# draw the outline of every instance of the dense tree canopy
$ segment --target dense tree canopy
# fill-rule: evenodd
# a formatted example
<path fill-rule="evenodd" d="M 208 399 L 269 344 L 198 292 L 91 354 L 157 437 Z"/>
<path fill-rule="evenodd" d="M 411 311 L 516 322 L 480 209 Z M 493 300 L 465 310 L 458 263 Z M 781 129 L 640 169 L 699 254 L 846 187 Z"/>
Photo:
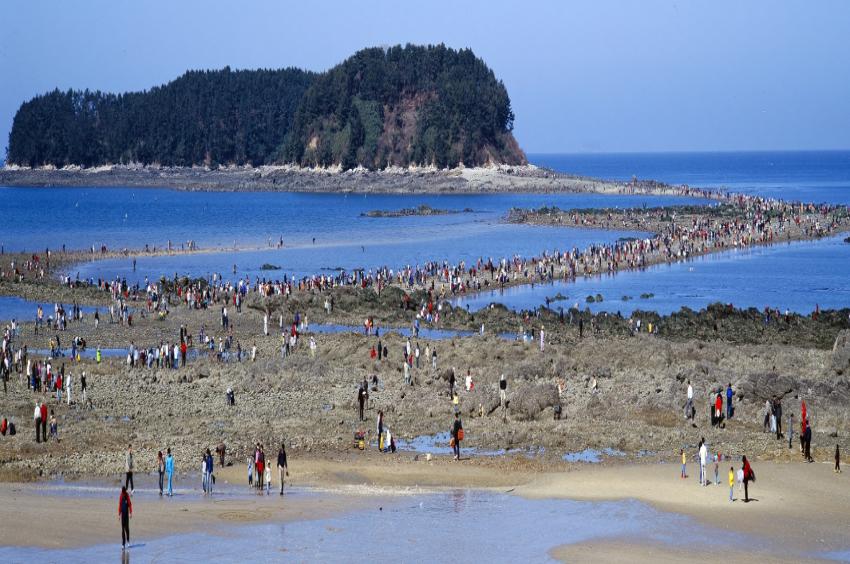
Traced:
<path fill-rule="evenodd" d="M 53 91 L 24 103 L 16 114 L 9 140 L 8 162 L 21 165 L 91 166 L 132 162 L 181 166 L 201 165 L 290 163 L 352 167 L 382 168 L 388 165 L 435 164 L 439 166 L 474 165 L 490 162 L 523 163 L 525 158 L 511 135 L 513 116 L 506 88 L 471 50 L 454 50 L 441 46 L 409 46 L 365 49 L 325 73 L 315 74 L 297 69 L 192 71 L 165 85 L 145 92 L 118 94 L 84 91 Z"/>

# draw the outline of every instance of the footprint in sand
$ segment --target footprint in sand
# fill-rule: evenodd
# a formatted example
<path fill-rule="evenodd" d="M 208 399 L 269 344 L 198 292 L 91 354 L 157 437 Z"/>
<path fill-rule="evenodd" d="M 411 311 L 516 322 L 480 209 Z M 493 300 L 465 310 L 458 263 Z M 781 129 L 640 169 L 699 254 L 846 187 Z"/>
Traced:
<path fill-rule="evenodd" d="M 271 514 L 270 512 L 259 510 L 232 510 L 228 511 L 216 512 L 218 518 L 225 521 L 238 522 L 258 521 L 268 519 L 270 518 Z"/>

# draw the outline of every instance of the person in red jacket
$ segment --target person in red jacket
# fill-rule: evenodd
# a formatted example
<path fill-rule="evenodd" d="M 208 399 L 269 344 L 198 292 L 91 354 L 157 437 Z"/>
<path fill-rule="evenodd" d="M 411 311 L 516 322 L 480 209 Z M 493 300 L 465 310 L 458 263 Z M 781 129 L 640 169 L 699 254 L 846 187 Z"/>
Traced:
<path fill-rule="evenodd" d="M 42 402 L 40 407 L 41 415 L 41 431 L 43 440 L 46 442 L 47 436 L 48 408 L 47 410 L 46 402 Z"/>
<path fill-rule="evenodd" d="M 118 512 L 118 517 L 121 524 L 122 536 L 122 551 L 130 541 L 129 520 L 132 515 L 132 504 L 131 499 L 125 487 L 122 487 L 121 493 L 119 497 Z"/>
<path fill-rule="evenodd" d="M 716 416 L 718 426 L 720 425 L 722 416 L 723 406 L 723 402 L 721 394 L 718 392 L 716 396 L 715 405 L 715 418 Z"/>

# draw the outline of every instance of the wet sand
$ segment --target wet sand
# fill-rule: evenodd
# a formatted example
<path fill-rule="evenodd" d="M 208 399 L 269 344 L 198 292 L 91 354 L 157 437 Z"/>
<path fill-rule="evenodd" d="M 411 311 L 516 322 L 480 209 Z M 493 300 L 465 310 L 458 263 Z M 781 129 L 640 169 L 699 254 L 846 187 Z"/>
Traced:
<path fill-rule="evenodd" d="M 130 527 L 136 540 L 190 532 L 221 533 L 233 525 L 324 519 L 342 513 L 391 504 L 406 495 L 471 488 L 510 493 L 532 499 L 572 499 L 590 501 L 637 499 L 663 511 L 692 517 L 699 524 L 726 532 L 743 534 L 741 546 L 711 546 L 676 538 L 672 545 L 619 536 L 613 529 L 610 537 L 552 548 L 550 555 L 564 561 L 645 562 L 675 562 L 711 550 L 766 562 L 790 562 L 819 553 L 848 549 L 846 533 L 850 524 L 846 511 L 850 497 L 844 475 L 834 475 L 827 465 L 755 463 L 758 480 L 751 488 L 751 495 L 759 501 L 730 503 L 725 485 L 699 488 L 695 475 L 681 481 L 676 464 L 614 465 L 574 465 L 564 472 L 538 472 L 527 469 L 513 469 L 497 462 L 488 467 L 453 462 L 442 456 L 430 462 L 403 457 L 334 461 L 322 459 L 293 460 L 289 483 L 296 487 L 281 499 L 276 493 L 276 471 L 271 496 L 253 496 L 244 482 L 244 467 L 235 466 L 217 470 L 218 483 L 228 491 L 204 499 L 195 480 L 181 477 L 179 495 L 172 499 L 161 499 L 149 489 L 134 495 L 134 517 Z M 116 512 L 117 485 L 101 495 L 61 493 L 61 486 L 0 484 L 0 522 L 4 522 L 4 540 L 8 545 L 59 548 L 114 542 L 119 531 Z M 32 528 L 31 523 L 44 520 L 49 515 L 50 534 Z"/>
<path fill-rule="evenodd" d="M 269 496 L 253 495 L 246 487 L 240 496 L 214 494 L 212 498 L 203 497 L 201 492 L 182 490 L 188 485 L 185 480 L 177 483 L 180 487 L 173 498 L 160 497 L 152 488 L 142 492 L 140 487 L 133 496 L 133 515 L 130 524 L 132 539 L 151 538 L 199 531 L 219 533 L 234 525 L 245 525 L 266 522 L 290 522 L 326 518 L 345 512 L 374 506 L 383 502 L 380 496 L 370 498 L 350 496 L 341 491 L 330 495 L 315 495 L 303 490 L 280 497 L 275 490 Z M 3 546 L 30 546 L 46 548 L 65 548 L 117 542 L 120 538 L 120 528 L 117 515 L 117 504 L 120 487 L 101 484 L 102 493 L 69 493 L 59 486 L 24 484 L 0 484 L 0 520 L 3 532 Z"/>

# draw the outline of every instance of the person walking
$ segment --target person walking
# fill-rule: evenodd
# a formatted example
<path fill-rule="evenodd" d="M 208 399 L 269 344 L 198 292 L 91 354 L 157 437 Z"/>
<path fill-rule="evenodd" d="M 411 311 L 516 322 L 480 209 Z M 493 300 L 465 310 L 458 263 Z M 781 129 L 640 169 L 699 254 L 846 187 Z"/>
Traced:
<path fill-rule="evenodd" d="M 743 456 L 742 459 L 743 482 L 744 484 L 744 501 L 745 503 L 749 502 L 748 491 L 748 483 L 751 481 L 755 482 L 755 475 L 749 462 L 746 456 Z"/>
<path fill-rule="evenodd" d="M 454 460 L 459 461 L 460 459 L 460 444 L 463 439 L 463 427 L 458 413 L 455 413 L 455 419 L 452 428 L 451 435 L 453 442 Z"/>
<path fill-rule="evenodd" d="M 280 488 L 279 495 L 284 495 L 284 476 L 288 477 L 288 468 L 287 457 L 285 449 L 285 444 L 281 442 L 281 447 L 279 451 L 277 461 L 277 465 L 279 476 L 279 480 Z"/>
<path fill-rule="evenodd" d="M 122 550 L 124 550 L 130 542 L 130 538 L 129 521 L 132 515 L 132 504 L 130 496 L 127 491 L 126 487 L 123 486 L 119 497 L 118 512 L 118 518 L 121 525 L 122 537 Z"/>
<path fill-rule="evenodd" d="M 840 445 L 836 444 L 835 454 L 834 457 L 835 463 L 834 472 L 837 473 L 841 473 L 840 462 L 840 453 L 839 446 Z"/>
<path fill-rule="evenodd" d="M 167 448 L 167 452 L 165 460 L 165 470 L 167 477 L 167 495 L 172 498 L 173 495 L 173 487 L 174 465 L 174 459 L 171 452 L 171 448 Z"/>
<path fill-rule="evenodd" d="M 125 488 L 129 487 L 131 494 L 134 490 L 133 473 L 134 464 L 132 448 L 131 443 L 128 447 L 127 452 L 125 456 Z"/>
<path fill-rule="evenodd" d="M 159 495 L 162 496 L 164 488 L 165 462 L 162 451 L 158 451 L 157 458 L 158 486 L 159 484 Z"/>
<path fill-rule="evenodd" d="M 364 421 L 365 419 L 364 409 L 365 405 L 367 392 L 362 384 L 358 387 L 358 393 L 359 417 L 359 421 Z"/>

